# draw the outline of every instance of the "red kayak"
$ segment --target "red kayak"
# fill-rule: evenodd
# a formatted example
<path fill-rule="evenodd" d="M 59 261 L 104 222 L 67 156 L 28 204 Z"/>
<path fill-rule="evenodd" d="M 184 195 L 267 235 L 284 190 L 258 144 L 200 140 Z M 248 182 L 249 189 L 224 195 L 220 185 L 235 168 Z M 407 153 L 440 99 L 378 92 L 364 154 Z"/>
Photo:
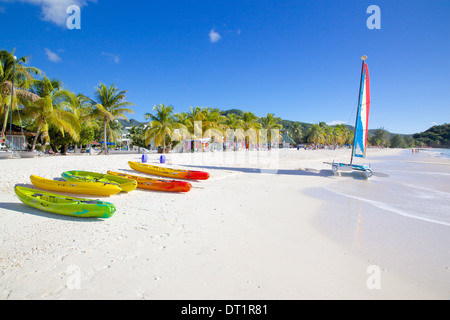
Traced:
<path fill-rule="evenodd" d="M 108 171 L 108 174 L 134 180 L 137 182 L 137 188 L 156 191 L 175 192 L 189 192 L 193 186 L 188 182 L 182 181 L 155 179 L 151 178 L 120 173 Z"/>

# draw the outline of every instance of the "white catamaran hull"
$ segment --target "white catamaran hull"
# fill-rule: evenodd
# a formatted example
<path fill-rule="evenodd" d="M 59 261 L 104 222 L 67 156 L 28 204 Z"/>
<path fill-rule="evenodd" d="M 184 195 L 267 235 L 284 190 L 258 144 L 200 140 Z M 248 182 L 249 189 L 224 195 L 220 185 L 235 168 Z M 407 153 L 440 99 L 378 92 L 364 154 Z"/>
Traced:
<path fill-rule="evenodd" d="M 0 151 L 0 160 L 10 159 L 13 155 L 13 153 L 8 151 Z"/>
<path fill-rule="evenodd" d="M 38 152 L 36 151 L 19 151 L 17 152 L 19 156 L 23 159 L 35 158 L 38 154 Z"/>
<path fill-rule="evenodd" d="M 362 172 L 365 178 L 369 178 L 373 176 L 373 171 L 369 165 L 357 165 L 351 164 L 339 163 L 333 162 L 332 165 L 332 170 L 334 174 L 340 174 L 340 171 L 350 171 L 354 170 Z"/>

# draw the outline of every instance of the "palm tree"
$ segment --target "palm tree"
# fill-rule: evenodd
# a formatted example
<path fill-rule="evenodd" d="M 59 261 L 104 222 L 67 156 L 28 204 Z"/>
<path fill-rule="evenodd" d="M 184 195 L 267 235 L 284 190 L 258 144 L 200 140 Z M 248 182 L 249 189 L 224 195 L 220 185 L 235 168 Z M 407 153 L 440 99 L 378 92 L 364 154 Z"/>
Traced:
<path fill-rule="evenodd" d="M 34 152 L 39 134 L 48 142 L 49 136 L 48 132 L 50 126 L 54 126 L 64 136 L 67 132 L 73 139 L 77 140 L 80 130 L 80 123 L 77 115 L 72 112 L 69 101 L 74 98 L 72 93 L 62 88 L 62 83 L 58 80 L 51 80 L 45 76 L 40 80 L 34 80 L 31 89 L 32 93 L 40 98 L 33 103 L 27 103 L 24 108 L 23 112 L 25 118 L 29 118 L 33 119 L 36 127 L 36 134 L 32 148 Z"/>
<path fill-rule="evenodd" d="M 133 103 L 125 101 L 127 90 L 121 91 L 113 84 L 108 88 L 105 84 L 101 83 L 96 89 L 96 93 L 95 94 L 97 102 L 95 106 L 95 114 L 100 117 L 103 123 L 104 137 L 104 154 L 110 154 L 107 145 L 107 132 L 110 127 L 111 122 L 119 118 L 129 121 L 127 117 L 123 114 L 132 114 L 135 112 L 127 107 L 135 106 Z"/>
<path fill-rule="evenodd" d="M 42 73 L 39 69 L 25 65 L 28 61 L 28 57 L 22 57 L 16 60 L 14 56 L 14 51 L 10 52 L 1 49 L 0 54 L 0 118 L 4 118 L 3 127 L 6 126 L 7 118 L 6 113 L 11 104 L 11 99 L 14 98 L 13 109 L 16 109 L 19 103 L 30 102 L 35 102 L 40 98 L 31 92 L 27 91 L 34 79 L 34 76 Z M 12 92 L 14 91 L 14 97 L 12 97 Z M 14 83 L 14 90 L 13 90 L 13 81 Z"/>
<path fill-rule="evenodd" d="M 347 144 L 349 139 L 351 135 L 350 129 L 345 125 L 344 124 L 340 124 L 333 127 L 333 134 L 335 139 L 335 143 L 342 146 L 342 145 Z"/>
<path fill-rule="evenodd" d="M 190 128 L 191 124 L 191 122 L 188 117 L 188 113 L 186 112 L 182 112 L 184 113 L 178 113 L 174 114 L 174 116 L 175 122 L 183 124 L 186 128 Z"/>
<path fill-rule="evenodd" d="M 223 139 L 224 131 L 226 127 L 225 123 L 226 117 L 222 115 L 220 109 L 214 108 L 205 108 L 202 112 L 204 116 L 204 121 L 203 119 L 202 126 L 203 136 L 211 136 L 211 142 L 214 143 L 217 138 Z M 205 134 L 208 133 L 208 135 Z"/>
<path fill-rule="evenodd" d="M 325 132 L 323 126 L 317 125 L 319 124 L 314 124 L 311 128 L 308 134 L 308 139 L 307 139 L 309 143 L 312 143 L 316 145 L 325 143 Z"/>
<path fill-rule="evenodd" d="M 226 119 L 226 117 L 222 115 L 220 109 L 214 108 L 204 108 L 202 111 L 204 118 L 202 125 L 203 129 L 203 132 L 209 129 L 223 129 L 225 128 L 224 123 Z"/>
<path fill-rule="evenodd" d="M 293 138 L 296 143 L 300 143 L 303 135 L 302 126 L 300 122 L 295 122 L 290 129 L 290 134 Z"/>
<path fill-rule="evenodd" d="M 188 118 L 192 121 L 200 121 L 204 120 L 205 117 L 203 113 L 203 109 L 200 107 L 195 107 L 195 108 L 191 106 L 190 109 L 190 113 L 188 113 Z"/>
<path fill-rule="evenodd" d="M 343 126 L 341 125 L 337 125 L 333 127 L 333 135 L 335 140 L 335 144 L 339 145 L 343 145 L 345 141 L 344 137 L 344 133 L 342 129 Z"/>
<path fill-rule="evenodd" d="M 227 129 L 242 129 L 243 126 L 242 121 L 237 115 L 233 114 L 228 114 L 225 119 L 224 124 L 225 125 Z"/>
<path fill-rule="evenodd" d="M 156 115 L 151 114 L 149 113 L 145 114 L 146 119 L 151 120 L 146 131 L 144 136 L 146 145 L 148 145 L 153 140 L 156 146 L 163 146 L 163 153 L 166 153 L 166 136 L 172 137 L 175 129 L 180 129 L 185 127 L 182 124 L 177 122 L 175 117 L 173 114 L 173 107 L 160 104 L 161 105 L 154 106 L 153 110 L 156 111 Z"/>
<path fill-rule="evenodd" d="M 249 137 L 249 133 L 252 131 L 256 131 L 262 128 L 261 124 L 258 121 L 258 117 L 251 112 L 245 112 L 242 116 L 242 128 L 246 133 L 245 141 L 247 151 L 249 148 L 250 141 Z M 257 134 L 256 133 L 256 137 L 257 141 L 259 139 L 259 135 Z"/>
<path fill-rule="evenodd" d="M 282 125 L 278 123 L 282 119 L 274 116 L 276 115 L 268 113 L 266 117 L 262 118 L 261 121 L 263 128 L 267 129 L 268 133 L 268 149 L 271 150 L 272 141 L 272 130 L 280 130 L 284 127 Z"/>
<path fill-rule="evenodd" d="M 344 125 L 342 125 L 342 136 L 343 144 L 351 144 L 353 143 L 354 133 L 348 126 Z"/>
<path fill-rule="evenodd" d="M 82 123 L 87 125 L 91 127 L 98 127 L 97 121 L 95 114 L 95 107 L 96 103 L 87 97 L 82 94 L 74 95 L 70 96 L 69 104 L 74 113 L 76 114 Z"/>
<path fill-rule="evenodd" d="M 205 115 L 202 108 L 200 107 L 195 107 L 195 108 L 191 106 L 190 111 L 187 115 L 187 126 L 186 126 L 188 129 L 194 136 L 194 139 L 198 139 L 202 137 L 195 136 L 198 132 L 204 133 L 203 132 L 203 122 L 205 119 Z M 198 121 L 202 123 L 202 124 L 201 128 L 198 124 Z"/>
<path fill-rule="evenodd" d="M 79 120 L 81 125 L 80 139 L 82 138 L 81 136 L 85 136 L 85 133 L 91 131 L 95 129 L 99 129 L 100 127 L 97 120 L 98 118 L 95 111 L 95 107 L 96 103 L 89 98 L 81 94 L 73 95 L 70 97 L 69 104 L 74 114 L 76 114 Z M 75 152 L 77 152 L 79 140 L 75 142 Z"/>
<path fill-rule="evenodd" d="M 335 144 L 337 139 L 336 140 L 335 132 L 334 128 L 331 126 L 327 125 L 323 128 L 325 132 L 325 144 L 330 145 L 331 145 Z"/>
<path fill-rule="evenodd" d="M 244 135 L 241 129 L 243 129 L 243 121 L 235 114 L 230 114 L 232 113 L 228 114 L 224 120 L 224 124 L 223 125 L 224 127 L 226 131 L 225 136 L 227 141 L 229 141 L 232 137 L 235 144 L 239 138 L 244 140 Z M 230 135 L 230 131 L 226 129 L 230 129 L 235 131 Z M 234 151 L 238 151 L 235 148 Z"/>

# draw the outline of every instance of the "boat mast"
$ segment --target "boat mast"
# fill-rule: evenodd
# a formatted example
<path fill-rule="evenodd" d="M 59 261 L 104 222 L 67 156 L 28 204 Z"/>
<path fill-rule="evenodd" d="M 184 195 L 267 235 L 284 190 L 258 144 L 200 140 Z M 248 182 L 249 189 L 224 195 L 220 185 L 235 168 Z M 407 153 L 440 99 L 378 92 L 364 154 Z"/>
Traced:
<path fill-rule="evenodd" d="M 355 127 L 354 132 L 354 138 L 352 146 L 352 153 L 351 160 L 350 164 L 352 165 L 353 163 L 355 147 L 356 132 L 358 121 L 358 115 L 360 111 L 361 103 L 361 93 L 363 78 L 364 71 L 365 61 L 368 57 L 366 56 L 364 56 L 361 58 L 363 62 L 362 63 L 361 77 L 360 84 L 358 100 L 358 107 L 356 115 Z"/>

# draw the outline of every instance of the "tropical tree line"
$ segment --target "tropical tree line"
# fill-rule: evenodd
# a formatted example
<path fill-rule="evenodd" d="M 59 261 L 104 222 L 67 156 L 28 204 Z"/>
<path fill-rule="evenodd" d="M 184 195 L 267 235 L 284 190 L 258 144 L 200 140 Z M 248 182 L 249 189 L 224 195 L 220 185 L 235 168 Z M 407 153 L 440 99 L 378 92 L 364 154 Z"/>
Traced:
<path fill-rule="evenodd" d="M 117 124 L 115 120 L 119 118 L 128 120 L 125 114 L 135 113 L 129 108 L 135 105 L 126 101 L 126 91 L 118 89 L 114 84 L 107 86 L 102 83 L 95 89 L 93 99 L 81 93 L 76 94 L 64 88 L 61 80 L 48 78 L 43 71 L 37 68 L 28 66 L 28 57 L 15 58 L 14 52 L 0 50 L 0 121 L 3 129 L 8 122 L 9 110 L 12 105 L 12 122 L 16 125 L 23 127 L 35 134 L 30 148 L 33 152 L 39 143 L 44 144 L 50 143 L 56 148 L 58 143 L 63 146 L 89 144 L 95 139 L 102 140 L 104 153 L 109 153 L 107 142 L 117 138 Z"/>
<path fill-rule="evenodd" d="M 186 137 L 197 139 L 205 136 L 207 132 L 213 130 L 215 135 L 211 136 L 213 141 L 223 139 L 228 140 L 241 138 L 245 143 L 245 148 L 249 148 L 251 135 L 247 132 L 255 132 L 253 139 L 258 144 L 262 142 L 259 132 L 265 129 L 266 138 L 265 143 L 269 149 L 273 146 L 271 141 L 280 141 L 281 135 L 277 137 L 272 136 L 274 132 L 286 132 L 294 140 L 295 144 L 306 143 L 317 145 L 324 145 L 343 146 L 353 142 L 353 133 L 349 127 L 342 125 L 330 126 L 323 122 L 305 128 L 304 124 L 297 122 L 288 123 L 290 128 L 284 128 L 282 119 L 270 113 L 263 117 L 258 117 L 253 113 L 235 109 L 224 111 L 216 108 L 190 107 L 189 112 L 175 113 L 173 107 L 162 104 L 154 107 L 153 113 L 146 113 L 146 119 L 151 121 L 138 127 L 133 127 L 130 133 L 133 144 L 144 147 L 153 141 L 156 146 L 162 146 L 164 153 L 168 144 L 173 144 L 184 139 L 176 135 L 186 131 Z M 233 137 L 228 136 L 230 129 L 233 133 Z"/>
<path fill-rule="evenodd" d="M 177 143 L 170 139 L 180 129 L 187 129 L 188 137 L 196 137 L 196 133 L 203 134 L 212 128 L 219 131 L 223 137 L 230 140 L 226 133 L 228 129 L 246 131 L 252 129 L 256 131 L 266 128 L 269 142 L 272 138 L 272 130 L 286 131 L 296 144 L 308 144 L 314 146 L 328 146 L 337 147 L 353 145 L 354 134 L 353 127 L 342 124 L 331 126 L 323 122 L 316 124 L 308 124 L 283 120 L 272 114 L 268 114 L 264 117 L 259 118 L 251 112 L 247 112 L 236 109 L 225 111 L 213 108 L 191 107 L 189 112 L 175 113 L 172 106 L 160 105 L 154 107 L 154 114 L 148 113 L 145 117 L 152 121 L 147 125 L 143 124 L 139 127 L 133 127 L 131 131 L 131 137 L 134 144 L 144 147 L 155 138 L 155 145 L 161 145 L 165 151 L 167 145 Z M 444 128 L 440 127 L 428 130 L 425 134 L 408 135 L 392 134 L 383 128 L 369 131 L 368 144 L 373 147 L 394 148 L 411 148 L 429 146 L 446 146 L 448 142 L 448 125 Z M 196 122 L 202 124 L 201 128 L 194 127 Z M 248 135 L 245 141 L 248 149 Z M 272 144 L 268 144 L 269 149 Z"/>
<path fill-rule="evenodd" d="M 450 148 L 450 124 L 446 124 L 434 126 L 422 133 L 415 134 L 413 137 L 415 141 L 418 146 L 428 146 L 440 148 Z"/>
<path fill-rule="evenodd" d="M 161 146 L 165 152 L 168 145 L 178 142 L 184 139 L 200 139 L 206 135 L 211 137 L 212 142 L 219 141 L 242 138 L 245 142 L 247 150 L 250 144 L 250 137 L 247 132 L 253 132 L 258 133 L 263 129 L 267 130 L 267 140 L 272 142 L 272 130 L 281 130 L 282 126 L 279 122 L 281 119 L 272 114 L 267 114 L 267 116 L 260 118 L 251 112 L 244 112 L 240 115 L 232 113 L 225 115 L 220 109 L 203 107 L 190 107 L 189 112 L 174 113 L 174 108 L 169 105 L 160 104 L 153 108 L 153 113 L 149 113 L 145 114 L 145 118 L 150 121 L 147 125 L 132 129 L 131 136 L 134 144 L 141 144 L 141 146 L 148 146 L 152 141 L 155 146 Z M 259 144 L 260 137 L 257 133 L 255 138 Z M 233 137 L 229 137 L 230 129 L 233 133 Z M 268 149 L 272 145 L 268 142 Z"/>
<path fill-rule="evenodd" d="M 133 114 L 133 103 L 126 101 L 126 90 L 121 90 L 113 84 L 108 86 L 101 83 L 95 89 L 92 98 L 84 94 L 71 92 L 65 88 L 60 80 L 48 78 L 42 70 L 28 65 L 29 57 L 14 58 L 14 52 L 0 50 L 0 125 L 5 128 L 9 117 L 7 112 L 12 104 L 13 115 L 12 120 L 14 124 L 25 128 L 35 134 L 29 146 L 32 151 L 48 143 L 55 149 L 62 147 L 65 152 L 69 146 L 89 145 L 94 140 L 101 141 L 104 154 L 109 154 L 108 142 L 116 142 L 123 136 L 123 126 L 116 120 L 121 119 L 129 121 L 125 114 Z M 161 104 L 154 107 L 152 112 L 144 114 L 148 124 L 131 128 L 129 134 L 135 146 L 147 147 L 151 143 L 165 151 L 177 141 L 182 141 L 183 137 L 198 138 L 209 135 L 213 141 L 224 139 L 228 140 L 242 138 L 247 149 L 250 145 L 250 137 L 248 132 L 256 132 L 257 143 L 261 142 L 259 132 L 264 129 L 267 135 L 266 140 L 269 149 L 273 145 L 267 141 L 273 141 L 272 130 L 284 131 L 298 144 L 305 143 L 315 145 L 345 146 L 353 143 L 353 128 L 343 125 L 328 126 L 324 121 L 314 125 L 284 120 L 270 113 L 263 117 L 258 117 L 253 113 L 235 109 L 224 111 L 216 108 L 190 107 L 188 112 L 175 113 L 173 106 Z M 449 125 L 445 125 L 414 136 L 392 135 L 382 128 L 376 130 L 369 135 L 369 144 L 373 146 L 402 148 L 428 145 L 439 146 L 449 146 Z M 230 130 L 234 132 L 234 137 L 229 136 Z"/>

